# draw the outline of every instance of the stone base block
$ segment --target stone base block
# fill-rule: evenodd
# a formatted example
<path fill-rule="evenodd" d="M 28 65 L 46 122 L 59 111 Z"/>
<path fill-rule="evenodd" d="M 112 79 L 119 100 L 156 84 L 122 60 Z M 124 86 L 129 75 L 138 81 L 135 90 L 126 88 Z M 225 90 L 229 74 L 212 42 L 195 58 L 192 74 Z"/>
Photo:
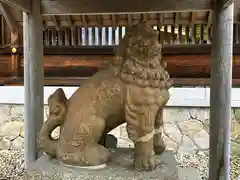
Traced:
<path fill-rule="evenodd" d="M 113 157 L 111 162 L 104 168 L 100 169 L 88 169 L 77 167 L 72 167 L 66 166 L 53 159 L 51 159 L 46 155 L 43 156 L 34 163 L 31 166 L 26 172 L 24 176 L 24 180 L 143 180 L 147 179 L 156 180 L 181 180 L 178 172 L 177 163 L 174 157 L 173 152 L 167 151 L 160 156 L 156 156 L 157 168 L 153 171 L 137 171 L 132 168 L 133 160 L 133 149 L 117 149 L 112 152 Z M 197 178 L 195 176 L 192 180 Z"/>

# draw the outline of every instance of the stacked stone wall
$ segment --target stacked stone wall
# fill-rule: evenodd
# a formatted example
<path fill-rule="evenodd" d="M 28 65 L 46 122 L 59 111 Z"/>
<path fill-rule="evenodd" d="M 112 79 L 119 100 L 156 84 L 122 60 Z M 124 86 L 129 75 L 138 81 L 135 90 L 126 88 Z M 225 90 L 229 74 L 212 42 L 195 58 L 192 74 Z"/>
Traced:
<path fill-rule="evenodd" d="M 164 109 L 164 125 L 163 129 L 164 135 L 164 139 L 168 149 L 170 149 L 177 153 L 193 152 L 200 151 L 207 151 L 209 147 L 209 108 L 184 108 L 168 107 Z M 24 130 L 23 123 L 24 125 L 24 112 L 23 105 L 0 105 L 0 150 L 19 149 L 23 148 Z M 240 108 L 236 108 L 232 110 L 232 136 L 234 139 L 234 143 L 236 143 L 236 146 L 240 146 L 240 144 L 238 140 L 240 135 Z M 118 146 L 125 147 L 132 147 L 133 145 L 129 139 L 126 130 L 126 124 L 124 124 L 112 131 L 111 134 L 115 135 L 118 139 Z M 44 111 L 44 119 L 46 120 L 48 116 L 48 108 L 49 107 L 45 106 Z M 57 137 L 58 135 L 58 129 L 52 134 Z"/>

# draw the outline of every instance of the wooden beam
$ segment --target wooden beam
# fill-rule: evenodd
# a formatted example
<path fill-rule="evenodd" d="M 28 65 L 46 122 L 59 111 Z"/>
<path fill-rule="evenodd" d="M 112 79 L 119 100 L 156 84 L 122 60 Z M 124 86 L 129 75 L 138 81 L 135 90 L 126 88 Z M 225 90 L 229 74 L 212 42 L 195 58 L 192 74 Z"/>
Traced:
<path fill-rule="evenodd" d="M 89 78 L 90 77 L 45 77 L 44 80 L 44 86 L 80 86 L 86 82 Z M 174 87 L 203 87 L 210 86 L 211 81 L 210 80 L 209 78 L 172 78 Z M 14 78 L 0 77 L 0 86 L 22 86 L 23 84 L 24 79 L 22 78 Z M 240 79 L 232 79 L 232 83 L 233 87 L 240 87 Z"/>
<path fill-rule="evenodd" d="M 44 67 L 45 75 L 48 76 L 91 76 L 100 69 L 114 59 L 114 55 L 44 55 Z M 205 78 L 210 77 L 211 65 L 211 56 L 206 54 L 202 54 L 200 55 L 196 54 L 194 55 L 170 54 L 168 55 L 163 55 L 164 59 L 167 63 L 167 68 L 172 78 Z M 11 76 L 11 63 L 7 63 L 11 60 L 11 55 L 0 55 L 0 77 L 7 76 L 7 77 Z M 240 78 L 240 55 L 234 55 L 232 60 L 233 66 L 233 78 Z M 21 60 L 21 77 L 23 74 L 23 60 Z"/>
<path fill-rule="evenodd" d="M 230 145 L 231 112 L 231 99 L 232 77 L 232 60 L 233 38 L 233 34 L 234 4 L 224 8 L 224 4 L 221 3 L 224 1 L 214 0 L 213 23 L 213 36 L 212 59 L 211 83 L 210 100 L 210 138 L 209 169 L 209 180 L 219 180 L 223 179 L 225 180 L 230 179 Z"/>
<path fill-rule="evenodd" d="M 24 12 L 30 13 L 31 11 L 31 1 L 29 0 L 0 0 L 0 1 L 5 3 L 11 6 L 19 9 Z"/>
<path fill-rule="evenodd" d="M 127 0 L 123 0 L 119 1 L 115 0 L 110 1 L 108 0 L 81 0 L 77 1 L 69 0 L 44 0 L 41 2 L 42 10 L 42 15 L 54 15 L 85 14 L 113 14 L 132 13 L 139 12 L 137 13 L 156 12 L 169 12 L 188 11 L 211 10 L 212 6 L 211 0 L 177 0 L 179 1 L 173 0 L 150 0 L 146 1 L 132 0 L 131 1 Z"/>
<path fill-rule="evenodd" d="M 13 34 L 19 34 L 20 32 L 20 27 L 18 23 L 14 18 L 10 10 L 10 8 L 7 4 L 3 3 L 0 2 L 0 10 L 6 21 L 10 30 Z"/>
<path fill-rule="evenodd" d="M 101 46 L 45 46 L 44 49 L 44 54 L 47 55 L 114 55 L 114 48 L 116 48 L 116 46 L 109 46 L 105 47 Z M 207 54 L 208 56 L 211 52 L 212 46 L 211 44 L 198 44 L 194 45 L 191 44 L 187 45 L 163 45 L 163 47 L 162 51 L 163 55 L 174 55 L 172 54 L 178 55 L 182 54 L 183 55 L 198 55 L 203 54 L 201 55 Z M 11 54 L 11 50 L 8 46 L 4 48 L 0 48 L 0 55 Z M 233 47 L 233 51 L 234 55 L 239 55 L 240 53 L 240 44 L 235 44 Z M 21 46 L 19 48 L 18 46 L 18 51 L 21 55 L 23 52 L 23 47 Z"/>
<path fill-rule="evenodd" d="M 45 77 L 78 77 L 76 76 L 82 77 L 91 76 L 95 73 L 113 60 L 113 56 L 57 56 L 52 55 L 48 56 L 44 56 L 44 73 Z M 210 55 L 171 55 L 169 56 L 165 56 L 164 59 L 167 63 L 167 69 L 169 73 L 172 78 L 209 78 L 211 71 L 211 65 L 210 63 L 211 59 Z M 233 78 L 240 78 L 240 56 L 233 56 Z M 23 72 L 23 66 L 21 63 L 21 72 Z M 0 73 L 6 69 L 1 68 Z"/>
<path fill-rule="evenodd" d="M 44 73 L 43 64 L 43 48 L 42 17 L 40 13 L 40 0 L 32 0 L 32 13 L 23 13 L 23 23 L 24 45 L 24 80 L 25 78 L 24 87 L 24 98 L 25 96 L 24 105 L 24 127 L 25 131 L 24 144 L 24 152 L 25 162 L 26 168 L 40 156 L 38 140 L 40 129 L 43 123 L 43 86 Z"/>

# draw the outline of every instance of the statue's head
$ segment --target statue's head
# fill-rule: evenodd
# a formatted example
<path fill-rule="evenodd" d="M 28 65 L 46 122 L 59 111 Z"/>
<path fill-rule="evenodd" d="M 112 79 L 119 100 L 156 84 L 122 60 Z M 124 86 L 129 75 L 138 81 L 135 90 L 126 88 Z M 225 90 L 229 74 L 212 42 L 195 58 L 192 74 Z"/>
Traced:
<path fill-rule="evenodd" d="M 161 45 L 158 38 L 159 32 L 155 30 L 149 25 L 145 22 L 139 22 L 139 23 L 129 28 L 128 29 L 126 34 L 120 43 L 116 50 L 116 57 L 114 63 L 115 68 L 115 72 L 120 78 L 129 82 L 136 83 L 142 86 L 145 84 L 150 86 L 164 88 L 169 88 L 171 85 L 171 81 L 170 81 L 168 72 L 165 70 L 166 64 L 162 59 Z"/>
<path fill-rule="evenodd" d="M 162 56 L 161 49 L 162 47 L 158 40 L 159 31 L 155 30 L 149 25 L 145 22 L 141 22 L 133 26 L 128 29 L 126 34 L 122 40 L 121 40 L 119 45 L 116 51 L 116 56 L 121 59 L 132 59 L 140 63 L 146 64 L 144 65 L 155 68 L 153 67 L 160 66 L 161 64 Z"/>

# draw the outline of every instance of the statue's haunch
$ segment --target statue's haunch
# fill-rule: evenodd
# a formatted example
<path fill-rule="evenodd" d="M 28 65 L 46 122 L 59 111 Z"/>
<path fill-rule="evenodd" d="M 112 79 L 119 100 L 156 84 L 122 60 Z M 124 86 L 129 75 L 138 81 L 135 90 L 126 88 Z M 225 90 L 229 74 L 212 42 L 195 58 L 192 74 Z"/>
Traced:
<path fill-rule="evenodd" d="M 40 148 L 49 155 L 56 158 L 62 163 L 66 165 L 93 168 L 102 168 L 110 160 L 110 152 L 104 145 L 104 140 L 108 132 L 120 125 L 126 122 L 128 135 L 135 145 L 134 167 L 139 170 L 151 170 L 155 168 L 154 154 L 161 154 L 165 149 L 162 137 L 162 109 L 169 99 L 169 88 L 173 84 L 166 69 L 166 63 L 162 58 L 162 47 L 158 40 L 158 32 L 146 23 L 141 22 L 136 25 L 128 29 L 127 33 L 122 40 L 116 50 L 116 56 L 110 65 L 106 68 L 101 70 L 92 76 L 87 83 L 84 84 L 67 100 L 62 89 L 58 89 L 50 96 L 48 101 L 50 114 L 48 119 L 44 124 L 40 133 Z M 51 138 L 51 132 L 58 126 L 60 126 L 60 136 L 57 140 Z"/>

